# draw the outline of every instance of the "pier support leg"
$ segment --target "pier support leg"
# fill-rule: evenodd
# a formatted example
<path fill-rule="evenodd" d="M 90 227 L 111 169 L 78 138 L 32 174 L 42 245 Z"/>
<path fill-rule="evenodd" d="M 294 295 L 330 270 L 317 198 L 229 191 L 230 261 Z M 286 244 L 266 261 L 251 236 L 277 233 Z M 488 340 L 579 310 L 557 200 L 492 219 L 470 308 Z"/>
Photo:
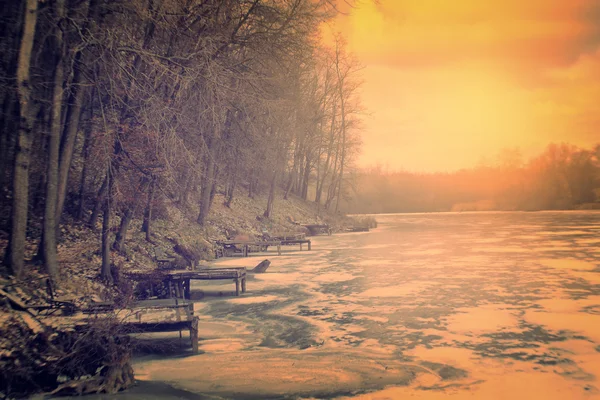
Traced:
<path fill-rule="evenodd" d="M 249 247 L 248 245 L 244 245 L 243 248 L 243 257 L 248 257 L 248 247 Z"/>
<path fill-rule="evenodd" d="M 192 349 L 193 354 L 198 354 L 199 350 L 198 337 L 198 317 L 194 316 L 191 322 L 190 331 L 190 337 Z"/>
<path fill-rule="evenodd" d="M 241 283 L 241 289 L 242 293 L 245 293 L 246 291 L 246 278 L 242 278 Z"/>
<path fill-rule="evenodd" d="M 168 297 L 169 299 L 172 298 L 173 289 L 172 286 L 172 282 L 169 278 L 168 283 Z"/>
<path fill-rule="evenodd" d="M 280 257 L 281 253 L 281 244 L 278 244 L 277 247 L 278 254 Z"/>
<path fill-rule="evenodd" d="M 236 296 L 239 296 L 240 294 L 240 282 L 238 278 L 235 279 L 236 291 Z"/>
<path fill-rule="evenodd" d="M 191 300 L 191 281 L 192 280 L 188 279 L 184 282 L 184 298 L 189 300 L 190 298 Z"/>
<path fill-rule="evenodd" d="M 311 242 L 309 239 L 308 244 L 308 251 L 311 251 Z"/>

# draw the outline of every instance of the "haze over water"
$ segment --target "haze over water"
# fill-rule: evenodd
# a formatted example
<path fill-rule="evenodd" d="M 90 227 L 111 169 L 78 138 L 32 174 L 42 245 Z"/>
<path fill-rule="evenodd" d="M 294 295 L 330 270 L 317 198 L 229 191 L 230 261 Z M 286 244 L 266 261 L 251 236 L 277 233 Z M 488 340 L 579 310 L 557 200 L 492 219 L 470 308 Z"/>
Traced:
<path fill-rule="evenodd" d="M 583 399 L 600 397 L 600 212 L 537 212 L 533 213 L 454 213 L 378 215 L 379 228 L 368 232 L 313 238 L 313 252 L 286 251 L 283 256 L 269 255 L 272 264 L 267 273 L 250 276 L 247 294 L 240 297 L 208 295 L 220 291 L 232 291 L 232 285 L 198 285 L 192 288 L 197 296 L 204 289 L 206 296 L 194 305 L 200 318 L 200 355 L 172 358 L 145 356 L 137 360 L 135 368 L 138 379 L 166 382 L 190 392 L 226 398 L 279 398 L 283 397 L 384 399 L 409 397 L 424 399 L 454 398 L 517 399 Z M 254 266 L 263 258 L 253 257 L 226 260 L 217 264 Z"/>

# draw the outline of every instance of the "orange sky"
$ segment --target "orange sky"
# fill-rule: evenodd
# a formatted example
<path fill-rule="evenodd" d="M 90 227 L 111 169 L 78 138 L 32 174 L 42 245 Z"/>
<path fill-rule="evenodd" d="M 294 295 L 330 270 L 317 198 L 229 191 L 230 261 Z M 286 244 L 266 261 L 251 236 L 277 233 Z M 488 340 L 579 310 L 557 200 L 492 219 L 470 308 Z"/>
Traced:
<path fill-rule="evenodd" d="M 380 0 L 376 2 L 362 0 L 357 7 L 335 21 L 331 28 L 346 37 L 349 48 L 365 66 L 362 100 L 370 115 L 365 117 L 363 136 L 364 146 L 358 165 L 388 164 L 390 168 L 423 171 L 453 170 L 476 165 L 482 158 L 493 159 L 501 148 L 518 146 L 526 157 L 539 152 L 550 142 L 569 142 L 584 147 L 600 142 L 600 0 Z"/>

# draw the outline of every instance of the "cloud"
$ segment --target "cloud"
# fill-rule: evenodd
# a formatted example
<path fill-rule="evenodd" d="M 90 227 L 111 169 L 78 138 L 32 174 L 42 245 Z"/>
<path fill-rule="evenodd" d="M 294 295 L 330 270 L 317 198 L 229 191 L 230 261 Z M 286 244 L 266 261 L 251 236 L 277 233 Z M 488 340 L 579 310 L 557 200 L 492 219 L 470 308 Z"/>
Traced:
<path fill-rule="evenodd" d="M 590 147 L 599 142 L 600 114 L 597 110 L 600 97 L 600 0 L 505 0 L 501 2 L 482 0 L 380 0 L 376 2 L 363 0 L 359 8 L 337 21 L 336 28 L 346 35 L 349 47 L 366 67 L 364 73 L 363 103 L 372 115 L 365 120 L 363 138 L 364 148 L 359 164 L 388 163 L 391 167 L 425 171 L 450 170 L 473 166 L 483 157 L 492 158 L 503 148 L 519 147 L 525 156 L 532 156 L 544 149 L 551 142 L 567 142 L 583 147 Z"/>
<path fill-rule="evenodd" d="M 405 1 L 381 0 L 378 4 L 364 1 L 351 14 L 340 27 L 348 36 L 351 49 L 367 62 L 403 67 L 429 67 L 466 60 L 482 60 L 516 72 L 530 73 L 546 66 L 566 65 L 576 60 L 579 55 L 593 49 L 600 41 L 600 19 L 592 17 L 600 15 L 600 2 L 592 0 L 507 0 L 500 2 L 473 0 L 450 1 L 444 0 L 415 0 Z"/>

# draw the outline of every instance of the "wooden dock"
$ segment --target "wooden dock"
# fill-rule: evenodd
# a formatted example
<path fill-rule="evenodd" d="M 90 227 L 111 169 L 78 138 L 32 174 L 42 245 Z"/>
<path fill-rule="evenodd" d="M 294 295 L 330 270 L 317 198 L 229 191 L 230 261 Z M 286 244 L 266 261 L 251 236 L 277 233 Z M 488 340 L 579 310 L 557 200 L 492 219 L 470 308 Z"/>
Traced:
<path fill-rule="evenodd" d="M 234 267 L 230 268 L 209 268 L 192 271 L 180 270 L 169 271 L 166 275 L 166 282 L 169 294 L 179 298 L 190 299 L 191 285 L 191 280 L 234 280 L 236 289 L 236 296 L 240 296 L 240 288 L 242 293 L 246 293 L 246 279 L 247 271 L 245 267 Z"/>
<path fill-rule="evenodd" d="M 300 250 L 302 251 L 303 244 L 307 244 L 307 250 L 310 251 L 311 249 L 311 240 L 309 239 L 286 239 L 288 240 L 283 240 L 281 241 L 281 245 L 287 246 L 292 245 L 300 245 Z"/>
<path fill-rule="evenodd" d="M 43 323 L 58 329 L 84 329 L 91 324 L 102 323 L 103 319 L 110 323 L 119 323 L 119 333 L 126 334 L 160 332 L 172 332 L 189 330 L 191 345 L 193 353 L 198 353 L 198 317 L 194 315 L 193 303 L 175 299 L 166 299 L 162 300 L 147 300 L 134 303 L 131 307 L 109 311 L 95 313 L 91 316 L 83 312 L 79 312 L 69 316 L 51 316 L 39 318 Z"/>
<path fill-rule="evenodd" d="M 242 257 L 248 257 L 251 250 L 252 251 L 268 251 L 268 246 L 276 246 L 278 255 L 281 255 L 281 241 L 242 241 L 229 240 L 225 241 L 220 241 L 216 244 L 223 246 L 223 255 L 228 256 L 238 250 L 241 252 Z"/>

